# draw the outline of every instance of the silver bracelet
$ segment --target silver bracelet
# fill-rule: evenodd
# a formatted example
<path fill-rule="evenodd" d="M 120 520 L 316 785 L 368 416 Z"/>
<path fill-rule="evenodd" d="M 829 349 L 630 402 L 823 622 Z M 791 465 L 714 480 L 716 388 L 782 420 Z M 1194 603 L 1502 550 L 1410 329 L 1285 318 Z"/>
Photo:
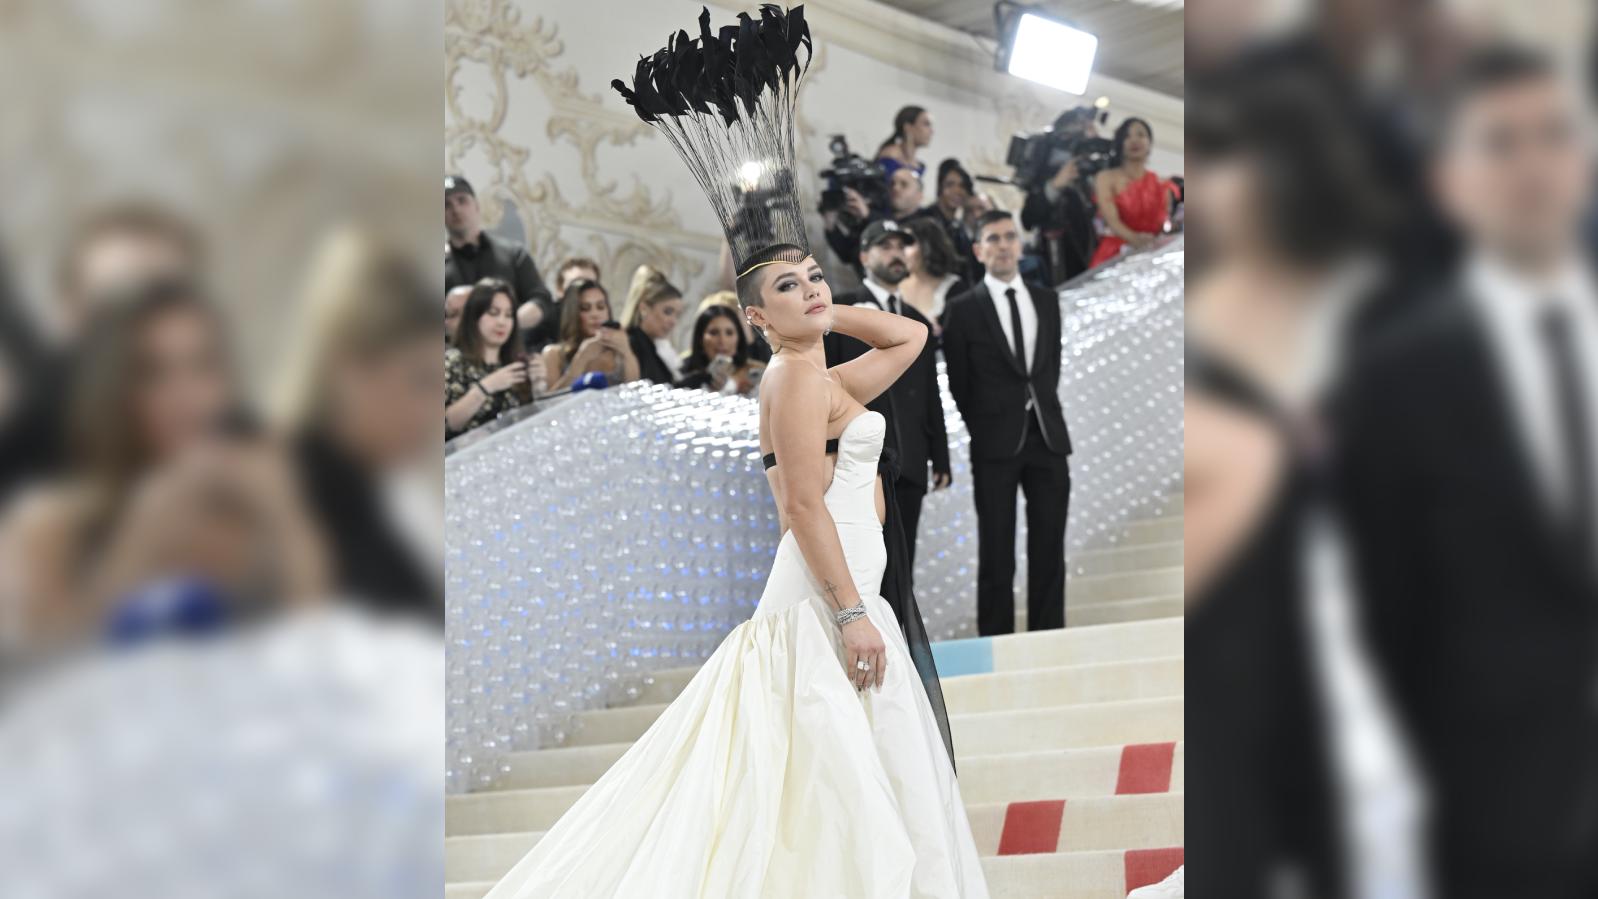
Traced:
<path fill-rule="evenodd" d="M 850 608 L 835 612 L 835 620 L 840 626 L 845 625 L 859 618 L 867 616 L 866 608 L 863 597 L 856 606 Z"/>

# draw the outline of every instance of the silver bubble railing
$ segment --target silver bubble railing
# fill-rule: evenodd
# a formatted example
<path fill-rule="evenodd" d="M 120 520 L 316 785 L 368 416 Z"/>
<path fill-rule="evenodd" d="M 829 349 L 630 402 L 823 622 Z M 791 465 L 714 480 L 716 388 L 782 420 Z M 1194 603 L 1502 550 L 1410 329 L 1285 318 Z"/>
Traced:
<path fill-rule="evenodd" d="M 491 786 L 508 767 L 505 753 L 565 744 L 579 724 L 577 713 L 638 696 L 655 670 L 701 663 L 729 632 L 753 613 L 778 541 L 777 517 L 759 458 L 757 402 L 752 399 L 638 383 L 580 394 L 456 450 L 446 463 L 447 789 L 453 794 Z M 1063 351 L 1060 393 L 1074 445 L 1068 551 L 1114 547 L 1129 519 L 1158 513 L 1180 488 L 1182 464 L 1182 317 L 1183 243 L 1180 236 L 1080 278 L 1062 290 Z M 916 546 L 916 595 L 932 640 L 975 636 L 976 527 L 965 431 L 939 364 L 955 482 L 926 497 Z M 1024 518 L 1018 525 L 1017 546 L 1025 554 Z"/>

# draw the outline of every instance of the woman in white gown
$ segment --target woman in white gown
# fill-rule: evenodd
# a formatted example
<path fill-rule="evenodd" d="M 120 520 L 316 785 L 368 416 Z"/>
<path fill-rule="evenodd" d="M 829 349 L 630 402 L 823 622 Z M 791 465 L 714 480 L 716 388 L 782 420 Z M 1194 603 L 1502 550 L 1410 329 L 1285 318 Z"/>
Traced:
<path fill-rule="evenodd" d="M 644 120 L 660 128 L 694 171 L 724 223 L 737 265 L 740 306 L 774 349 L 760 391 L 760 442 L 784 530 L 753 618 L 735 627 L 680 694 L 625 754 L 603 774 L 489 893 L 489 899 L 935 899 L 984 899 L 987 887 L 955 776 L 952 744 L 919 614 L 897 571 L 903 544 L 886 497 L 878 463 L 892 466 L 883 415 L 863 408 L 906 370 L 928 337 L 925 325 L 875 309 L 834 305 L 821 268 L 805 247 L 804 223 L 792 187 L 792 109 L 811 44 L 802 11 L 769 6 L 712 36 L 704 12 L 697 42 L 680 33 L 665 50 L 642 60 L 632 88 L 613 83 Z M 875 348 L 828 371 L 820 338 L 833 327 Z"/>

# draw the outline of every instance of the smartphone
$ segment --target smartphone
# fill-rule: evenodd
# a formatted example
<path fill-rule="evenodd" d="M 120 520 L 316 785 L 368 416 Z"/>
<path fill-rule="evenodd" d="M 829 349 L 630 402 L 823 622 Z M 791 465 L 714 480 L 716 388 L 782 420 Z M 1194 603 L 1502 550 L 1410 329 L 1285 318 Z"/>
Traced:
<path fill-rule="evenodd" d="M 619 330 L 622 328 L 621 324 L 617 321 L 612 319 L 606 321 L 601 324 L 601 327 Z"/>

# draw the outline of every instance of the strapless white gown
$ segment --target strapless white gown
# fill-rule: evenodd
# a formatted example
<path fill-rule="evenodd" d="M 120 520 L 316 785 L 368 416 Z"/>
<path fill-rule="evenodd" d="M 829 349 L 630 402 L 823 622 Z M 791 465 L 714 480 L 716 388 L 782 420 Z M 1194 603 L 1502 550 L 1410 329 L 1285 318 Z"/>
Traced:
<path fill-rule="evenodd" d="M 834 478 L 825 495 L 856 587 L 886 644 L 887 672 L 881 689 L 858 692 L 844 673 L 841 635 L 791 532 L 781 538 L 764 592 L 751 619 L 734 628 L 681 693 L 625 754 L 582 796 L 490 892 L 487 899 L 676 899 L 978 899 L 989 895 L 958 786 L 933 712 L 892 610 L 878 593 L 886 561 L 883 533 L 874 508 L 875 477 L 885 429 L 883 415 L 867 410 L 848 423 L 841 434 Z"/>

